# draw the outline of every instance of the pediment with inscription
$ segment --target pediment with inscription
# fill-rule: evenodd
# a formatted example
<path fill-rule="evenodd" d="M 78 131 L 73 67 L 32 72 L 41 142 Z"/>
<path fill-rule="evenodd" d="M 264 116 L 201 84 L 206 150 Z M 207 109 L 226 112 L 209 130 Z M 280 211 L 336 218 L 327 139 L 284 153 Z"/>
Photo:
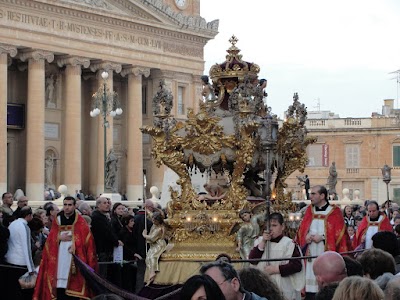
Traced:
<path fill-rule="evenodd" d="M 199 16 L 188 16 L 174 10 L 162 0 L 59 0 L 56 2 L 63 6 L 73 7 L 78 10 L 83 8 L 90 9 L 92 13 L 99 13 L 103 12 L 108 14 L 119 15 L 122 17 L 129 18 L 162 24 L 179 26 L 180 28 L 195 29 L 202 31 L 205 31 L 214 35 L 218 32 L 219 21 L 217 20 L 207 23 L 205 19 Z M 39 2 L 44 2 L 40 0 L 35 0 Z"/>

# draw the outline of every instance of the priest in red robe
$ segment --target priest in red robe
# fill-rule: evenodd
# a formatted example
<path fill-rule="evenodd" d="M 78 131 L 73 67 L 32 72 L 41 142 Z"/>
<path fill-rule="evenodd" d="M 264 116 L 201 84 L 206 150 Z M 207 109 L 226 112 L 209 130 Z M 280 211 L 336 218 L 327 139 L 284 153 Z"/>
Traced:
<path fill-rule="evenodd" d="M 343 216 L 340 208 L 334 205 L 330 205 L 327 199 L 327 189 L 323 186 L 314 186 L 310 194 L 311 204 L 306 210 L 305 214 L 298 231 L 295 240 L 303 250 L 305 256 L 317 256 L 326 251 L 346 252 L 350 250 L 351 246 Z M 306 259 L 306 284 L 305 288 L 306 294 L 306 299 L 312 299 L 318 290 L 318 285 L 313 270 L 313 265 L 314 259 Z"/>
<path fill-rule="evenodd" d="M 375 201 L 368 201 L 367 207 L 368 215 L 363 218 L 360 225 L 358 226 L 355 238 L 353 240 L 353 245 L 354 249 L 362 244 L 362 249 L 370 249 L 372 246 L 372 236 L 376 233 L 380 231 L 393 231 L 393 229 L 389 219 L 385 214 L 379 211 L 379 204 Z"/>
<path fill-rule="evenodd" d="M 88 225 L 84 219 L 75 211 L 76 205 L 76 200 L 72 197 L 66 197 L 63 201 L 63 211 L 59 213 L 53 222 L 51 230 L 45 245 L 33 298 L 35 300 L 70 299 L 70 297 L 81 299 L 91 299 L 92 293 L 87 285 L 85 280 L 79 270 L 75 265 L 71 253 L 79 257 L 85 263 L 95 270 L 97 270 L 97 259 L 94 240 Z"/>

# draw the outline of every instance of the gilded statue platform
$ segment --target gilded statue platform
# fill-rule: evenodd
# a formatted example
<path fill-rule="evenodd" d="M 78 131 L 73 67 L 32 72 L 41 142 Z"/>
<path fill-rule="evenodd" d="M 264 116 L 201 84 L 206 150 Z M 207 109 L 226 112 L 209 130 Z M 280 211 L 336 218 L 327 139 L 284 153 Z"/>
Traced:
<path fill-rule="evenodd" d="M 291 194 L 285 192 L 285 179 L 296 170 L 303 171 L 307 161 L 306 146 L 316 140 L 308 137 L 305 125 L 307 111 L 304 104 L 300 104 L 298 94 L 294 95 L 292 104 L 288 108 L 285 121 L 280 121 L 267 104 L 266 80 L 257 78 L 260 68 L 257 64 L 244 61 L 236 44 L 238 40 L 233 36 L 230 40 L 231 45 L 227 52 L 226 61 L 212 66 L 208 76 L 202 76 L 203 88 L 198 110 L 188 108 L 186 120 L 177 120 L 171 114 L 174 101 L 170 89 L 162 79 L 153 100 L 154 125 L 141 127 L 142 132 L 152 136 L 152 156 L 158 166 L 165 165 L 176 173 L 180 178 L 175 182 L 179 188 L 169 188 L 170 200 L 167 205 L 165 223 L 168 233 L 168 251 L 164 252 L 160 259 L 160 270 L 153 283 L 164 284 L 181 283 L 198 272 L 202 262 L 215 260 L 219 254 L 224 253 L 235 259 L 239 259 L 235 231 L 243 222 L 239 217 L 239 211 L 243 209 L 263 211 L 280 211 L 287 220 L 289 213 L 295 211 L 295 206 L 291 201 Z M 193 187 L 191 175 L 197 172 L 203 174 L 207 180 L 205 187 L 207 194 L 198 194 Z M 255 198 L 259 201 L 248 201 Z"/>

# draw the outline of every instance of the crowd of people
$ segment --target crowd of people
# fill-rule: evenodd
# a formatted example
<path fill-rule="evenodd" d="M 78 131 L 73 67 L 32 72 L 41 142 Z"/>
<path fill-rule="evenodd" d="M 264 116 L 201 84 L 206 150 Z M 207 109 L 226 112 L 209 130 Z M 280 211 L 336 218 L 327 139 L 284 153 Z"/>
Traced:
<path fill-rule="evenodd" d="M 220 255 L 215 261 L 202 265 L 197 274 L 189 278 L 183 285 L 176 299 L 189 300 L 219 299 L 236 300 L 249 300 L 266 299 L 270 300 L 331 299 L 339 300 L 378 299 L 400 299 L 400 217 L 398 205 L 388 201 L 381 205 L 374 201 L 366 201 L 364 206 L 347 206 L 342 209 L 328 200 L 328 190 L 323 186 L 313 186 L 309 194 L 312 204 L 302 209 L 303 216 L 295 238 L 291 239 L 285 235 L 285 221 L 282 213 L 274 212 L 269 216 L 268 226 L 255 230 L 251 220 L 251 212 L 245 209 L 239 213 L 244 225 L 238 232 L 238 252 L 246 251 L 246 256 L 252 263 L 237 264 L 226 255 Z M 43 206 L 33 211 L 26 196 L 22 195 L 18 197 L 16 210 L 11 209 L 14 202 L 12 193 L 3 193 L 0 209 L 0 288 L 6 299 L 33 299 L 37 300 L 58 299 L 113 299 L 95 295 L 77 265 L 76 257 L 109 283 L 134 294 L 144 287 L 145 282 L 151 284 L 159 270 L 159 258 L 167 247 L 165 223 L 166 213 L 148 199 L 143 209 L 132 210 L 120 202 L 112 204 L 109 198 L 102 197 L 96 198 L 96 207 L 92 208 L 88 203 L 71 196 L 64 197 L 62 209 L 50 201 Z M 21 278 L 37 277 L 35 288 L 21 288 Z M 122 246 L 123 263 L 113 263 L 114 250 Z M 251 244 L 246 238 L 247 231 L 252 240 Z M 148 271 L 148 278 L 144 279 L 146 267 Z"/>
<path fill-rule="evenodd" d="M 21 196 L 17 201 L 17 208 L 12 210 L 14 196 L 7 192 L 2 195 L 2 203 L 0 211 L 0 287 L 6 299 L 35 299 L 39 300 L 54 299 L 90 299 L 94 296 L 85 279 L 75 265 L 74 254 L 87 265 L 109 282 L 131 293 L 138 291 L 143 287 L 146 265 L 146 239 L 151 239 L 153 222 L 147 219 L 144 227 L 144 209 L 132 209 L 119 202 L 112 205 L 110 199 L 102 197 L 97 198 L 96 205 L 94 209 L 86 202 L 67 195 L 63 200 L 63 206 L 61 210 L 53 201 L 46 202 L 44 206 L 34 210 L 30 207 L 26 196 Z M 20 277 L 25 274 L 37 276 L 35 289 L 22 289 L 19 283 Z M 116 246 L 122 246 L 123 264 L 113 263 L 113 253 Z M 158 208 L 148 199 L 145 205 L 149 213 Z M 159 219 L 154 212 L 153 218 Z"/>

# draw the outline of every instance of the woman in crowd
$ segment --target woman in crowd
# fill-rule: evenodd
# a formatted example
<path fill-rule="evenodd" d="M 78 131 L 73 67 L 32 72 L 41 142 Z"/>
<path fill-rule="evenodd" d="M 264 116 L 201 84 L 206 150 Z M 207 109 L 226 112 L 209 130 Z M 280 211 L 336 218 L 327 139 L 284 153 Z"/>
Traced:
<path fill-rule="evenodd" d="M 46 239 L 42 231 L 44 227 L 43 221 L 39 218 L 37 217 L 33 217 L 31 221 L 28 224 L 29 227 L 31 231 L 31 246 L 33 262 L 35 266 L 41 265 L 40 264 L 41 259 L 42 255 L 42 252 Z"/>
<path fill-rule="evenodd" d="M 131 262 L 132 263 L 125 263 L 122 268 L 122 288 L 135 293 L 136 271 L 137 273 L 136 266 L 133 261 L 137 259 L 142 259 L 141 256 L 136 253 L 136 244 L 135 239 L 133 235 L 134 221 L 134 216 L 130 215 L 127 215 L 122 217 L 121 221 L 123 226 L 119 234 L 119 239 L 124 243 L 123 252 L 123 260 Z"/>
<path fill-rule="evenodd" d="M 127 210 L 127 208 L 121 203 L 118 202 L 113 205 L 111 213 L 111 225 L 112 229 L 116 236 L 118 236 L 123 227 L 124 227 L 121 220 L 122 220 L 122 217 L 126 214 Z"/>
<path fill-rule="evenodd" d="M 49 229 L 45 226 L 48 224 L 49 220 L 48 216 L 46 214 L 46 210 L 39 208 L 34 212 L 34 217 L 39 219 L 42 220 L 43 226 L 44 226 L 42 232 L 45 237 L 46 239 L 49 233 Z"/>
<path fill-rule="evenodd" d="M 347 228 L 347 232 L 349 236 L 351 244 L 352 242 L 353 244 L 353 240 L 355 236 L 355 227 L 352 225 L 348 225 Z"/>
<path fill-rule="evenodd" d="M 391 222 L 390 220 L 391 225 L 394 225 L 394 220 L 395 222 L 396 216 L 400 215 L 399 214 L 399 211 L 397 210 L 393 210 L 392 215 Z"/>
<path fill-rule="evenodd" d="M 217 283 L 210 277 L 207 275 L 194 275 L 187 280 L 182 287 L 180 297 L 181 300 L 225 300 L 225 297 Z"/>
<path fill-rule="evenodd" d="M 343 210 L 343 215 L 345 223 L 348 226 L 353 226 L 355 225 L 355 221 L 353 215 L 353 210 L 351 206 L 347 204 Z"/>
<path fill-rule="evenodd" d="M 352 276 L 344 279 L 340 282 L 335 292 L 332 300 L 377 300 L 384 299 L 384 293 L 380 288 L 374 281 L 370 279 L 365 277 L 356 276 Z"/>

